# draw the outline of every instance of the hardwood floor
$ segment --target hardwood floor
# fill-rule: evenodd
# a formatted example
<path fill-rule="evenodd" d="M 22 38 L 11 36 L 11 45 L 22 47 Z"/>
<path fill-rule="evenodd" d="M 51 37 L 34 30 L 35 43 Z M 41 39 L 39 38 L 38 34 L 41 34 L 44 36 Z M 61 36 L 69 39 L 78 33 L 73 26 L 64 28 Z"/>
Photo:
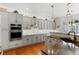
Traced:
<path fill-rule="evenodd" d="M 40 50 L 44 48 L 45 48 L 45 47 L 44 43 L 39 43 L 31 45 L 30 45 L 18 48 L 14 49 L 9 49 L 11 50 L 4 51 L 4 55 L 40 55 L 41 53 L 41 51 Z"/>

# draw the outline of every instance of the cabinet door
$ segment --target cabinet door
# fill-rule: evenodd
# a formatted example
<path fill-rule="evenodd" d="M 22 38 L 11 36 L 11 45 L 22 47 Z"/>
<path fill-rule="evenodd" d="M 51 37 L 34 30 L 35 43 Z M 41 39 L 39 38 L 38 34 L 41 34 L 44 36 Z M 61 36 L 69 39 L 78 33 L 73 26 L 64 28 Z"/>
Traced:
<path fill-rule="evenodd" d="M 48 27 L 48 23 L 49 22 L 45 21 L 45 29 L 49 28 Z"/>
<path fill-rule="evenodd" d="M 15 13 L 9 13 L 9 20 L 10 24 L 13 24 L 17 22 L 16 15 Z"/>
<path fill-rule="evenodd" d="M 1 33 L 2 37 L 1 38 L 1 45 L 3 49 L 8 49 L 9 47 L 8 48 L 9 44 L 9 31 L 7 29 L 6 31 L 2 30 Z"/>
<path fill-rule="evenodd" d="M 25 45 L 29 45 L 30 43 L 30 39 L 27 37 L 25 37 Z"/>
<path fill-rule="evenodd" d="M 20 24 L 22 24 L 23 20 L 23 16 L 19 14 L 16 14 L 17 23 Z"/>
<path fill-rule="evenodd" d="M 38 43 L 38 40 L 39 38 L 36 34 L 35 39 L 35 43 Z"/>
<path fill-rule="evenodd" d="M 39 20 L 39 29 L 41 29 L 41 20 Z"/>
<path fill-rule="evenodd" d="M 47 21 L 47 29 L 49 29 L 49 21 Z"/>
<path fill-rule="evenodd" d="M 23 42 L 23 45 L 27 45 L 28 44 L 27 39 L 28 38 L 24 37 L 22 38 Z"/>
<path fill-rule="evenodd" d="M 23 46 L 22 41 L 23 40 L 18 40 L 16 43 L 16 47 L 18 47 Z"/>
<path fill-rule="evenodd" d="M 35 40 L 37 44 L 39 41 L 39 36 L 36 36 L 36 40 Z"/>
<path fill-rule="evenodd" d="M 49 28 L 51 31 L 52 27 L 52 21 L 50 21 L 49 24 Z"/>
<path fill-rule="evenodd" d="M 42 41 L 41 40 L 41 36 L 39 34 L 37 41 L 38 42 Z"/>
<path fill-rule="evenodd" d="M 37 43 L 36 39 L 37 39 L 35 35 L 34 34 L 32 41 L 33 43 Z"/>
<path fill-rule="evenodd" d="M 30 37 L 29 38 L 29 44 L 33 44 L 34 42 L 34 37 L 32 36 Z"/>
<path fill-rule="evenodd" d="M 36 26 L 39 30 L 39 20 L 37 18 L 36 22 Z"/>
<path fill-rule="evenodd" d="M 8 21 L 9 23 L 8 17 L 8 13 L 3 13 L 0 15 L 1 21 L 1 25 L 2 29 L 9 29 L 9 25 Z"/>
<path fill-rule="evenodd" d="M 44 34 L 43 39 L 44 43 L 46 38 Z"/>
<path fill-rule="evenodd" d="M 23 40 L 23 44 L 26 45 L 32 44 L 33 42 L 31 37 L 24 37 Z"/>
<path fill-rule="evenodd" d="M 43 42 L 44 40 L 44 36 L 42 34 L 41 37 L 40 42 Z"/>
<path fill-rule="evenodd" d="M 44 29 L 44 20 L 41 20 L 42 23 L 41 24 L 42 29 Z"/>

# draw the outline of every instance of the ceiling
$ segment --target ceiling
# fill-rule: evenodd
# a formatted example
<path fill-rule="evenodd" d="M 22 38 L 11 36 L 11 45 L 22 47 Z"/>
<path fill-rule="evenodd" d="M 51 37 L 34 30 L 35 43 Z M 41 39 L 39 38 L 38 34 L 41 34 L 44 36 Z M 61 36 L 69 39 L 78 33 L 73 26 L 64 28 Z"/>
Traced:
<path fill-rule="evenodd" d="M 0 3 L 0 5 L 7 7 L 7 11 L 13 12 L 12 11 L 16 10 L 20 11 L 18 12 L 22 14 L 25 16 L 31 16 L 29 17 L 37 16 L 35 17 L 40 18 L 47 19 L 45 18 L 50 19 L 52 18 L 50 17 L 61 17 L 66 15 L 66 4 L 64 3 Z M 54 6 L 52 9 L 51 5 L 55 5 Z M 78 5 L 79 5 L 79 4 L 78 3 Z M 77 8 L 78 8 L 78 7 L 77 6 Z"/>

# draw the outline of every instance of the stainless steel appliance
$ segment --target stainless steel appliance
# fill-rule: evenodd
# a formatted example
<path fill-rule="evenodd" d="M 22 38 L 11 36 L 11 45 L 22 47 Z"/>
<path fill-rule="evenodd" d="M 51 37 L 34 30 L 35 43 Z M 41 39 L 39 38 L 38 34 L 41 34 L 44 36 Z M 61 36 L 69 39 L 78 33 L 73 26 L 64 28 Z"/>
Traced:
<path fill-rule="evenodd" d="M 10 41 L 21 40 L 22 38 L 22 25 L 20 24 L 10 24 Z"/>

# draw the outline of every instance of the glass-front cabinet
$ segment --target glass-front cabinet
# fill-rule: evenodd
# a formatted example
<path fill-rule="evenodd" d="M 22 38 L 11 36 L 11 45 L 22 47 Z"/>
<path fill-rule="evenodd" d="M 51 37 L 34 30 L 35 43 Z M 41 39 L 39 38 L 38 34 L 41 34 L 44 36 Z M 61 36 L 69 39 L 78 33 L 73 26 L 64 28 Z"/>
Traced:
<path fill-rule="evenodd" d="M 78 14 L 76 15 L 71 16 L 60 18 L 63 19 L 62 24 L 63 25 L 62 28 L 64 32 L 68 32 L 72 30 L 76 32 L 74 33 L 77 33 L 78 35 L 79 31 L 79 15 Z"/>

